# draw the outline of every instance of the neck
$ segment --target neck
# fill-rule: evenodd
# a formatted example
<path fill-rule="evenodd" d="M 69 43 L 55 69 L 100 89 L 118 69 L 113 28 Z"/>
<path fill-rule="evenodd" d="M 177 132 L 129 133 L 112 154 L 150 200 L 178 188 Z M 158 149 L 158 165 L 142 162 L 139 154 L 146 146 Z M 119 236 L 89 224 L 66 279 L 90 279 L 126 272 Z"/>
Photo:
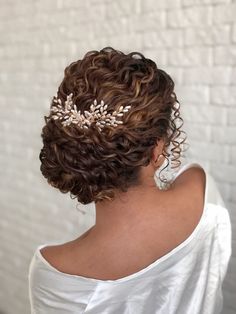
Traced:
<path fill-rule="evenodd" d="M 95 204 L 96 210 L 96 221 L 93 227 L 94 231 L 98 231 L 99 234 L 111 234 L 115 232 L 121 232 L 129 229 L 143 221 L 154 209 L 163 207 L 162 203 L 166 198 L 167 191 L 160 190 L 157 185 L 154 178 L 156 168 L 150 163 L 149 165 L 142 168 L 140 176 L 140 180 L 141 184 L 129 188 L 127 192 L 123 192 L 116 190 L 114 199 L 112 201 L 106 200 L 101 201 Z"/>
<path fill-rule="evenodd" d="M 111 201 L 107 200 L 101 201 L 96 204 L 96 222 L 94 226 L 94 229 L 101 232 L 106 232 L 123 231 L 128 229 L 132 226 L 136 225 L 140 222 L 143 221 L 144 217 L 148 214 L 148 210 L 150 210 L 157 206 L 157 201 L 159 204 L 162 198 L 166 191 L 160 190 L 156 185 L 155 180 L 154 183 L 143 186 L 130 188 L 127 192 L 120 192 L 116 193 L 115 199 Z"/>

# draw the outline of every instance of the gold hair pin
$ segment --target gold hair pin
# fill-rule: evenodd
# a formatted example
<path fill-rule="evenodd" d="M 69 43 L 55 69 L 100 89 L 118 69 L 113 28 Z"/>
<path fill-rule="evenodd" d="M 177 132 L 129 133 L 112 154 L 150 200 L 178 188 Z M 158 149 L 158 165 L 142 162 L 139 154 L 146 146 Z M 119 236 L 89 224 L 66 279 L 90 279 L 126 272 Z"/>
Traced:
<path fill-rule="evenodd" d="M 124 113 L 128 111 L 131 107 L 130 105 L 125 107 L 121 106 L 118 110 L 111 113 L 107 113 L 107 107 L 102 99 L 99 105 L 96 99 L 94 101 L 90 106 L 90 111 L 85 110 L 83 114 L 80 113 L 80 109 L 78 112 L 76 105 L 72 102 L 73 93 L 70 93 L 67 97 L 64 108 L 63 108 L 61 99 L 54 97 L 54 101 L 50 111 L 53 112 L 52 118 L 56 120 L 59 119 L 64 126 L 68 126 L 72 123 L 77 125 L 82 128 L 89 128 L 90 124 L 96 121 L 96 125 L 100 131 L 107 125 L 114 126 L 116 127 L 118 124 L 122 124 L 124 122 L 121 120 L 117 120 L 116 117 L 122 117 Z"/>

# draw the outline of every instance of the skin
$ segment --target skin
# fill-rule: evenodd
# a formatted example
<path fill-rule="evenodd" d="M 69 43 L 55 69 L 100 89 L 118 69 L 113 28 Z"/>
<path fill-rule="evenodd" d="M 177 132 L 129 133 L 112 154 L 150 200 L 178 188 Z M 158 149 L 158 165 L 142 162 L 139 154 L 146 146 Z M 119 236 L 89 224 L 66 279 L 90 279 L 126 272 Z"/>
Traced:
<path fill-rule="evenodd" d="M 154 180 L 154 174 L 157 169 L 163 164 L 165 157 L 159 158 L 158 163 L 155 163 L 155 161 L 161 153 L 163 149 L 164 143 L 162 140 L 156 147 L 154 151 L 152 160 L 148 166 L 142 168 L 141 176 L 142 178 L 142 185 L 130 188 L 126 193 L 122 193 L 117 192 L 114 200 L 112 201 L 105 200 L 96 204 L 96 222 L 93 231 L 101 233 L 105 230 L 107 232 L 114 233 L 117 229 L 125 231 L 130 228 L 131 219 L 133 224 L 138 223 L 139 219 L 143 220 L 142 215 L 148 203 L 153 200 L 153 197 L 157 198 L 165 193 L 161 190 L 158 189 Z"/>
<path fill-rule="evenodd" d="M 186 239 L 192 233 L 199 221 L 203 210 L 205 183 L 205 172 L 199 168 L 190 168 L 182 173 L 168 190 L 159 190 L 154 180 L 154 174 L 164 161 L 164 157 L 155 162 L 163 150 L 164 142 L 160 141 L 153 151 L 152 159 L 148 166 L 141 168 L 142 185 L 130 188 L 127 193 L 117 192 L 114 201 L 105 200 L 96 204 L 96 220 L 94 225 L 78 238 L 64 244 L 46 247 L 41 249 L 41 253 L 47 261 L 61 272 L 104 280 L 108 279 L 115 280 L 139 271 L 170 251 Z"/>

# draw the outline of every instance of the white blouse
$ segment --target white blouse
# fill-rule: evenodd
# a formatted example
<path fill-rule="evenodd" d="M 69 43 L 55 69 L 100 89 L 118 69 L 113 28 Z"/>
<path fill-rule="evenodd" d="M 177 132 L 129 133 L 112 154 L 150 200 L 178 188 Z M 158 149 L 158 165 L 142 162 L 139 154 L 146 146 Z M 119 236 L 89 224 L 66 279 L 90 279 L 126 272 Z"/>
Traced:
<path fill-rule="evenodd" d="M 94 314 L 198 314 L 220 314 L 223 306 L 222 285 L 231 255 L 231 224 L 228 212 L 215 183 L 211 176 L 205 169 L 206 181 L 204 208 L 200 221 L 188 238 L 172 250 L 143 269 L 137 272 L 117 280 L 102 280 L 64 273 L 51 266 L 40 252 L 41 248 L 50 244 L 46 244 L 38 246 L 31 260 L 28 277 L 29 283 L 29 295 L 31 307 L 31 314 L 79 314 L 83 313 Z M 175 177 L 193 165 L 201 167 L 198 163 L 187 163 L 177 172 Z"/>

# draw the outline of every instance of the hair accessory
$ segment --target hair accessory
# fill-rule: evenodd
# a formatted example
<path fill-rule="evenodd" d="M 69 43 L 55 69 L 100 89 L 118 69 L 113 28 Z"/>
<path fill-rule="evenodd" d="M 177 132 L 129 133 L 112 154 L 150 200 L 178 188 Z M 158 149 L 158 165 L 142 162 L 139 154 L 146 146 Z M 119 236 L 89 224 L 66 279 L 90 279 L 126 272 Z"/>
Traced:
<path fill-rule="evenodd" d="M 61 121 L 64 126 L 68 126 L 72 123 L 79 125 L 79 127 L 83 128 L 87 128 L 92 124 L 90 123 L 96 122 L 96 126 L 98 127 L 100 131 L 107 125 L 116 126 L 124 122 L 120 120 L 116 120 L 117 117 L 122 117 L 124 112 L 127 112 L 132 106 L 120 106 L 119 110 L 111 113 L 107 113 L 107 107 L 102 99 L 99 105 L 96 99 L 94 101 L 90 106 L 90 111 L 85 110 L 83 114 L 80 113 L 80 109 L 78 112 L 76 105 L 72 102 L 73 92 L 67 96 L 67 100 L 65 102 L 65 107 L 63 108 L 61 99 L 54 97 L 54 103 L 51 108 L 51 111 L 54 113 L 51 118 L 56 119 L 62 120 Z"/>

